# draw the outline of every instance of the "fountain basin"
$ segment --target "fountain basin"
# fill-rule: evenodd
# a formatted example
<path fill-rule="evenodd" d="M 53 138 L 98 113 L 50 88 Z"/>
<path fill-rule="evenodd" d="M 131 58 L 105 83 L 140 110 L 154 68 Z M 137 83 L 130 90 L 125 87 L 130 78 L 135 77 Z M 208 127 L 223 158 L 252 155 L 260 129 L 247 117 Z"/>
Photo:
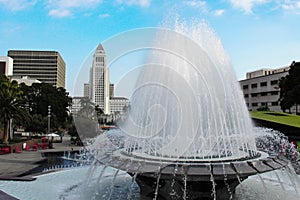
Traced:
<path fill-rule="evenodd" d="M 180 159 L 176 160 L 166 159 L 162 159 L 158 157 L 148 157 L 134 154 L 130 154 L 122 150 L 118 150 L 99 160 L 103 164 L 125 171 L 129 174 L 134 177 L 140 188 L 140 194 L 143 199 L 152 199 L 155 197 L 159 199 L 176 199 L 180 198 L 187 199 L 197 199 L 200 197 L 203 199 L 230 199 L 234 193 L 237 186 L 244 180 L 250 176 L 267 172 L 287 167 L 288 162 L 285 158 L 279 157 L 269 157 L 267 153 L 261 152 L 257 153 L 255 158 L 250 159 L 228 160 L 221 160 L 213 159 L 209 161 L 204 161 L 200 159 Z"/>

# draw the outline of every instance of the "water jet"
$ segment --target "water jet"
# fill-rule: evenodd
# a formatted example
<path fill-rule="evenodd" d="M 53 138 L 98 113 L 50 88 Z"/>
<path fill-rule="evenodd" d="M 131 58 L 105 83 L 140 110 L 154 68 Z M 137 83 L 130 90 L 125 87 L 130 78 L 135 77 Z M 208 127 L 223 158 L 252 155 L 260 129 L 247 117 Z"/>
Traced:
<path fill-rule="evenodd" d="M 257 150 L 253 128 L 241 91 L 232 69 L 229 59 L 216 35 L 205 23 L 201 23 L 196 26 L 185 26 L 177 22 L 173 31 L 166 29 L 146 29 L 142 31 L 155 31 L 155 37 L 151 44 L 145 48 L 151 50 L 146 63 L 142 66 L 130 99 L 130 109 L 125 120 L 119 123 L 119 133 L 124 137 L 124 143 L 108 153 L 102 154 L 95 158 L 101 163 L 124 171 L 132 176 L 139 186 L 142 199 L 230 199 L 234 195 L 236 186 L 250 176 L 267 172 L 287 167 L 288 161 L 280 157 L 271 157 L 267 154 Z"/>

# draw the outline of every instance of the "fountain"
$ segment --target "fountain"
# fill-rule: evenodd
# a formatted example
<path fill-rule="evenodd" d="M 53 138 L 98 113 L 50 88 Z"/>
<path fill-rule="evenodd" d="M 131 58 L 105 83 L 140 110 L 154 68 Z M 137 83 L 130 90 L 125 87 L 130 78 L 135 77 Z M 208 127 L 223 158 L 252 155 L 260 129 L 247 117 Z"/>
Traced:
<path fill-rule="evenodd" d="M 154 28 L 139 29 L 123 33 L 103 43 L 111 64 L 121 56 L 140 50 L 149 50 L 146 64 L 139 68 L 139 76 L 133 78 L 129 72 L 122 80 L 136 80 L 136 84 L 131 93 L 131 104 L 126 120 L 119 121 L 119 129 L 108 131 L 96 137 L 94 143 L 86 147 L 94 159 L 93 163 L 90 168 L 85 167 L 73 168 L 39 176 L 36 181 L 28 183 L 0 181 L 1 190 L 20 199 L 42 199 L 46 196 L 50 199 L 135 199 L 261 199 L 299 199 L 299 178 L 293 174 L 289 162 L 278 154 L 281 146 L 281 138 L 277 138 L 275 143 L 269 144 L 274 135 L 272 131 L 267 138 L 256 141 L 259 134 L 263 130 L 255 130 L 252 125 L 243 98 L 242 93 L 234 75 L 230 62 L 219 40 L 211 29 L 204 23 L 190 26 L 177 22 L 173 30 Z M 126 85 L 121 80 L 119 85 Z M 127 42 L 128 45 L 119 45 Z"/>
<path fill-rule="evenodd" d="M 126 172 L 132 176 L 139 186 L 142 199 L 230 199 L 234 195 L 236 187 L 244 180 L 250 176 L 284 168 L 288 165 L 288 161 L 283 158 L 269 155 L 257 149 L 255 141 L 255 134 L 242 94 L 228 58 L 219 40 L 211 29 L 204 23 L 192 28 L 182 24 L 176 23 L 174 32 L 167 29 L 148 29 L 142 31 L 154 32 L 155 36 L 151 44 L 142 48 L 151 50 L 148 56 L 147 63 L 142 66 L 130 99 L 131 104 L 126 120 L 119 122 L 119 134 L 124 138 L 124 143 L 109 151 L 94 154 L 97 162 Z"/>

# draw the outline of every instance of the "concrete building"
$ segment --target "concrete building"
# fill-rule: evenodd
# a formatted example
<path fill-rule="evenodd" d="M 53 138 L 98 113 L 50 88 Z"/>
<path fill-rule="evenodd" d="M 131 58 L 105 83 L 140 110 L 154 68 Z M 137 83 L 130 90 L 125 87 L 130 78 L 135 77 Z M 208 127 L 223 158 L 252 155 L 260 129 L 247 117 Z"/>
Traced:
<path fill-rule="evenodd" d="M 111 113 L 113 114 L 117 113 L 119 114 L 123 114 L 125 112 L 129 105 L 129 100 L 127 98 L 123 97 L 111 97 L 110 99 Z"/>
<path fill-rule="evenodd" d="M 12 76 L 13 74 L 13 59 L 10 57 L 4 56 L 0 56 L 0 75 Z"/>
<path fill-rule="evenodd" d="M 109 70 L 107 66 L 105 52 L 101 44 L 99 44 L 94 54 L 92 67 L 90 73 L 90 88 L 89 86 L 90 92 L 90 97 L 93 103 L 97 106 L 97 105 L 103 110 L 104 114 L 110 114 L 109 90 Z"/>
<path fill-rule="evenodd" d="M 80 111 L 82 107 L 81 104 L 82 100 L 88 99 L 85 97 L 72 97 L 72 105 L 70 110 L 73 116 L 73 117 L 77 117 L 78 112 Z"/>
<path fill-rule="evenodd" d="M 21 50 L 9 50 L 7 55 L 14 60 L 13 65 L 13 75 L 18 77 L 27 76 L 33 79 L 36 79 L 42 82 L 51 84 L 57 87 L 61 87 L 65 88 L 66 66 L 64 61 L 59 52 L 55 51 L 43 51 Z"/>
<path fill-rule="evenodd" d="M 109 90 L 110 98 L 114 97 L 114 84 L 111 83 L 110 86 Z"/>
<path fill-rule="evenodd" d="M 107 66 L 106 55 L 102 45 L 100 43 L 95 51 L 93 58 L 93 63 L 90 72 L 89 85 L 84 84 L 84 97 L 89 93 L 89 97 L 94 104 L 99 106 L 103 111 L 105 115 L 109 118 L 108 114 L 109 115 L 121 114 L 124 113 L 124 108 L 129 107 L 129 100 L 124 97 L 114 97 L 114 84 L 110 83 L 109 70 Z"/>
<path fill-rule="evenodd" d="M 268 107 L 272 111 L 282 111 L 280 106 L 279 99 L 280 89 L 278 84 L 280 79 L 288 74 L 290 67 L 285 67 L 277 69 L 262 69 L 255 71 L 246 73 L 246 79 L 240 81 L 241 88 L 242 88 L 247 106 L 250 111 L 253 111 L 263 107 Z"/>
<path fill-rule="evenodd" d="M 89 89 L 89 83 L 84 83 L 84 97 L 90 98 L 89 97 L 89 92 L 90 94 Z"/>

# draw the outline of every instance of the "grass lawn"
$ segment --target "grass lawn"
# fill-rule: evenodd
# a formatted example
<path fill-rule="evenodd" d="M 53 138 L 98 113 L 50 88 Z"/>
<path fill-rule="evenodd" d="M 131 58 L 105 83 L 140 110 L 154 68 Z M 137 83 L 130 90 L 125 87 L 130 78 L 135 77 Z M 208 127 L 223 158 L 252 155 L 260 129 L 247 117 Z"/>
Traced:
<path fill-rule="evenodd" d="M 255 119 L 259 119 L 277 123 L 291 126 L 300 128 L 300 116 L 289 114 L 281 112 L 265 111 L 251 111 L 250 113 L 251 117 Z"/>

